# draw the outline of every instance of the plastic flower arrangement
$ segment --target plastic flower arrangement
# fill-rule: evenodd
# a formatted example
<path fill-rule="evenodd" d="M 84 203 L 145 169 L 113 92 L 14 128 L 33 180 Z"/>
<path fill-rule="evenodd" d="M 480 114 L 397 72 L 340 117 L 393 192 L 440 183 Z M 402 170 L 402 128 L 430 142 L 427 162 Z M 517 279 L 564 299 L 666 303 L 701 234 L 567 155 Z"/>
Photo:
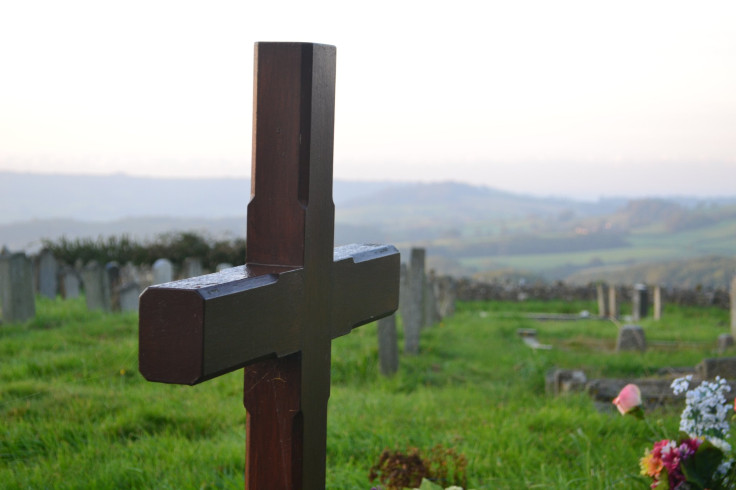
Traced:
<path fill-rule="evenodd" d="M 730 430 L 728 416 L 735 406 L 726 402 L 725 393 L 731 390 L 724 379 L 716 377 L 714 382 L 703 381 L 697 388 L 689 389 L 692 375 L 672 381 L 671 387 L 676 396 L 685 392 L 686 406 L 681 415 L 679 428 L 680 436 L 676 439 L 664 439 L 654 443 L 653 448 L 645 451 L 644 457 L 640 461 L 641 474 L 652 479 L 651 488 L 661 490 L 708 489 L 712 490 L 732 488 L 736 485 L 735 465 L 731 446 L 726 440 L 729 436 Z M 627 385 L 613 402 L 623 415 L 631 414 L 642 416 L 640 391 L 635 385 Z"/>

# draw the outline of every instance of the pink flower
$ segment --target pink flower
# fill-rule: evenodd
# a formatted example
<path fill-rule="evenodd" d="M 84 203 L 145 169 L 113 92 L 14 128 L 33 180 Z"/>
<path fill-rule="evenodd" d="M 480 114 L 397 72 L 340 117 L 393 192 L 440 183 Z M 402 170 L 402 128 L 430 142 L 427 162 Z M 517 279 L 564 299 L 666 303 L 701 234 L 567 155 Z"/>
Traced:
<path fill-rule="evenodd" d="M 634 384 L 629 384 L 624 387 L 616 398 L 612 402 L 623 416 L 642 406 L 641 394 L 640 389 Z"/>

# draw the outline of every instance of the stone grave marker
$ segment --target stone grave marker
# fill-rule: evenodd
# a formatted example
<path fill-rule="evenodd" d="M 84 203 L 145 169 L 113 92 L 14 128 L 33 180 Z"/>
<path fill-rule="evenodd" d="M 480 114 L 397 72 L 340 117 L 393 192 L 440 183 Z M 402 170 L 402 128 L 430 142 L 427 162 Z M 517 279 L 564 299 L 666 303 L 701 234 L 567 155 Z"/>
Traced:
<path fill-rule="evenodd" d="M 436 279 L 434 270 L 430 270 L 429 274 L 425 274 L 424 299 L 423 297 L 424 308 L 423 321 L 424 327 L 428 327 L 439 323 L 441 319 L 438 313 L 437 306 L 436 283 Z"/>
<path fill-rule="evenodd" d="M 599 282 L 596 286 L 596 290 L 598 311 L 598 317 L 608 317 L 606 305 L 605 285 Z"/>
<path fill-rule="evenodd" d="M 154 262 L 152 269 L 153 269 L 153 285 L 165 283 L 173 281 L 173 264 L 169 260 L 164 258 L 160 258 Z"/>
<path fill-rule="evenodd" d="M 124 312 L 137 311 L 139 308 L 139 303 L 140 287 L 138 283 L 134 281 L 131 281 L 121 285 L 119 295 L 120 311 Z"/>
<path fill-rule="evenodd" d="M 35 317 L 35 293 L 33 283 L 33 269 L 32 262 L 23 252 L 15 253 L 8 252 L 0 256 L 0 305 L 3 323 L 18 323 L 27 321 Z"/>
<path fill-rule="evenodd" d="M 65 299 L 70 299 L 77 298 L 80 293 L 80 280 L 78 275 L 74 269 L 68 266 L 65 266 L 60 269 L 59 278 L 61 296 Z"/>
<path fill-rule="evenodd" d="M 438 307 L 438 311 L 440 318 L 445 318 L 453 315 L 455 311 L 455 304 L 457 293 L 457 288 L 455 280 L 450 276 L 443 276 L 438 278 L 438 293 L 437 297 Z"/>
<path fill-rule="evenodd" d="M 615 319 L 619 317 L 619 310 L 617 298 L 617 290 L 615 286 L 610 286 L 608 290 L 608 313 L 609 317 Z"/>
<path fill-rule="evenodd" d="M 334 246 L 334 205 L 332 201 L 332 161 L 334 109 L 335 47 L 297 43 L 257 43 L 255 61 L 252 197 L 248 207 L 246 265 L 207 275 L 148 288 L 140 298 L 139 359 L 141 373 L 150 381 L 193 385 L 245 366 L 244 399 L 246 411 L 246 489 L 325 489 L 327 402 L 329 394 L 331 339 L 394 312 L 398 306 L 399 254 L 395 247 L 383 245 Z"/>
<path fill-rule="evenodd" d="M 120 311 L 120 288 L 122 284 L 121 269 L 118 263 L 112 260 L 105 265 L 105 276 L 108 282 L 108 289 L 110 297 L 110 307 L 111 311 Z"/>
<path fill-rule="evenodd" d="M 184 260 L 182 269 L 182 273 L 181 277 L 184 279 L 203 275 L 203 268 L 201 260 L 198 258 L 193 257 L 189 257 Z"/>
<path fill-rule="evenodd" d="M 419 353 L 419 345 L 420 331 L 423 325 L 423 317 L 424 309 L 423 305 L 424 291 L 424 277 L 425 249 L 421 248 L 412 248 L 410 254 L 410 262 L 407 268 L 407 293 L 405 299 L 406 302 L 404 312 L 403 320 L 405 343 L 405 353 L 414 355 Z"/>
<path fill-rule="evenodd" d="M 647 347 L 646 338 L 644 331 L 641 326 L 635 325 L 625 325 L 619 329 L 616 347 L 616 352 L 630 351 L 634 350 L 641 351 L 645 351 Z"/>
<path fill-rule="evenodd" d="M 661 320 L 662 312 L 662 290 L 660 285 L 656 285 L 653 290 L 653 319 L 659 321 L 657 320 Z"/>
<path fill-rule="evenodd" d="M 408 289 L 407 276 L 408 278 L 408 269 L 406 263 L 402 262 L 400 266 L 400 288 L 399 307 L 399 311 L 401 315 L 402 319 L 406 317 L 406 313 Z"/>
<path fill-rule="evenodd" d="M 110 284 L 106 270 L 100 264 L 95 261 L 91 261 L 82 269 L 82 280 L 85 292 L 85 297 L 88 310 L 101 310 L 107 312 L 112 311 Z"/>
<path fill-rule="evenodd" d="M 722 353 L 734 345 L 734 338 L 731 334 L 727 333 L 723 333 L 718 336 L 717 343 L 717 352 Z"/>
<path fill-rule="evenodd" d="M 58 264 L 51 250 L 45 249 L 40 252 L 38 259 L 38 293 L 50 299 L 55 299 L 58 292 Z"/>
<path fill-rule="evenodd" d="M 632 321 L 636 322 L 647 317 L 648 311 L 648 291 L 646 285 L 642 284 L 636 284 L 632 291 Z"/>
<path fill-rule="evenodd" d="M 390 376 L 394 374 L 398 371 L 399 362 L 398 351 L 398 345 L 396 325 L 396 315 L 390 315 L 377 321 L 378 330 L 379 366 L 381 374 L 385 376 Z"/>
<path fill-rule="evenodd" d="M 736 379 L 736 357 L 723 357 L 719 358 L 704 358 L 696 367 L 696 374 L 702 379 L 710 380 L 715 378 L 717 376 L 728 380 L 732 380 Z"/>

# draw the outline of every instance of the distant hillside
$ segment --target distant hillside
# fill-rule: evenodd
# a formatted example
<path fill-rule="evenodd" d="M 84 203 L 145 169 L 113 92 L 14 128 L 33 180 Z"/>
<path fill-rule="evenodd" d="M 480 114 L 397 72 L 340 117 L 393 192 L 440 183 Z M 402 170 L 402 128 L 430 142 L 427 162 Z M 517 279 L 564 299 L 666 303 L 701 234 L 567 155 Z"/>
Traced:
<path fill-rule="evenodd" d="M 0 171 L 0 225 L 24 221 L 54 218 L 73 219 L 83 221 L 108 221 L 131 217 L 161 216 L 183 218 L 221 218 L 245 215 L 250 196 L 250 180 L 242 178 L 187 179 L 133 177 L 121 174 L 97 176 L 17 173 Z M 387 182 L 344 182 L 336 181 L 333 192 L 333 200 L 339 204 L 389 188 L 394 184 Z"/>
<path fill-rule="evenodd" d="M 686 197 L 670 198 L 610 199 L 588 202 L 567 199 L 534 197 L 455 182 L 429 183 L 355 182 L 334 182 L 336 213 L 335 244 L 362 242 L 393 243 L 405 255 L 413 245 L 425 247 L 433 268 L 458 275 L 486 274 L 557 279 L 589 280 L 646 277 L 679 283 L 687 281 L 723 282 L 732 272 L 728 261 L 736 257 L 736 196 L 710 200 L 699 200 Z M 79 176 L 37 175 L 0 172 L 0 245 L 34 252 L 40 248 L 42 238 L 91 238 L 124 234 L 144 240 L 165 232 L 192 231 L 214 238 L 243 237 L 246 230 L 246 209 L 251 189 L 248 179 L 158 179 L 123 176 Z"/>

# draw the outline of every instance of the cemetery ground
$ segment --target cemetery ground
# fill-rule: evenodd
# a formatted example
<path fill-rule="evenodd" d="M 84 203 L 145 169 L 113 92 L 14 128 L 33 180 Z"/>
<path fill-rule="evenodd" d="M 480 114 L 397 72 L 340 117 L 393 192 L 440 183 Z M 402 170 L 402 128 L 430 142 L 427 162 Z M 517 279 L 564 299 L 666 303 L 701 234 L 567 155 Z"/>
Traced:
<path fill-rule="evenodd" d="M 428 450 L 439 444 L 467 456 L 467 489 L 567 488 L 574 489 L 649 488 L 638 476 L 638 460 L 657 437 L 646 424 L 611 409 L 599 412 L 590 397 L 580 392 L 555 397 L 545 394 L 545 373 L 553 367 L 583 369 L 588 377 L 636 378 L 655 374 L 661 367 L 694 366 L 705 357 L 715 357 L 717 335 L 728 332 L 728 310 L 666 306 L 661 321 L 642 320 L 650 347 L 646 352 L 615 353 L 616 324 L 599 319 L 539 322 L 526 318 L 525 313 L 574 313 L 595 309 L 594 303 L 536 302 L 459 303 L 456 315 L 422 331 L 419 356 L 402 356 L 398 374 L 386 379 L 378 373 L 376 324 L 366 325 L 333 342 L 331 394 L 328 425 L 327 488 L 371 489 L 368 473 L 384 448 Z M 148 383 L 138 373 L 137 313 L 109 314 L 87 311 L 83 298 L 65 301 L 37 298 L 37 318 L 24 324 L 0 325 L 0 488 L 243 488 L 244 444 L 243 374 L 240 370 L 194 387 Z M 647 417 L 656 431 L 676 434 L 682 405 L 648 408 Z M 518 328 L 536 328 L 540 343 L 553 345 L 551 350 L 531 350 L 516 334 Z"/>

